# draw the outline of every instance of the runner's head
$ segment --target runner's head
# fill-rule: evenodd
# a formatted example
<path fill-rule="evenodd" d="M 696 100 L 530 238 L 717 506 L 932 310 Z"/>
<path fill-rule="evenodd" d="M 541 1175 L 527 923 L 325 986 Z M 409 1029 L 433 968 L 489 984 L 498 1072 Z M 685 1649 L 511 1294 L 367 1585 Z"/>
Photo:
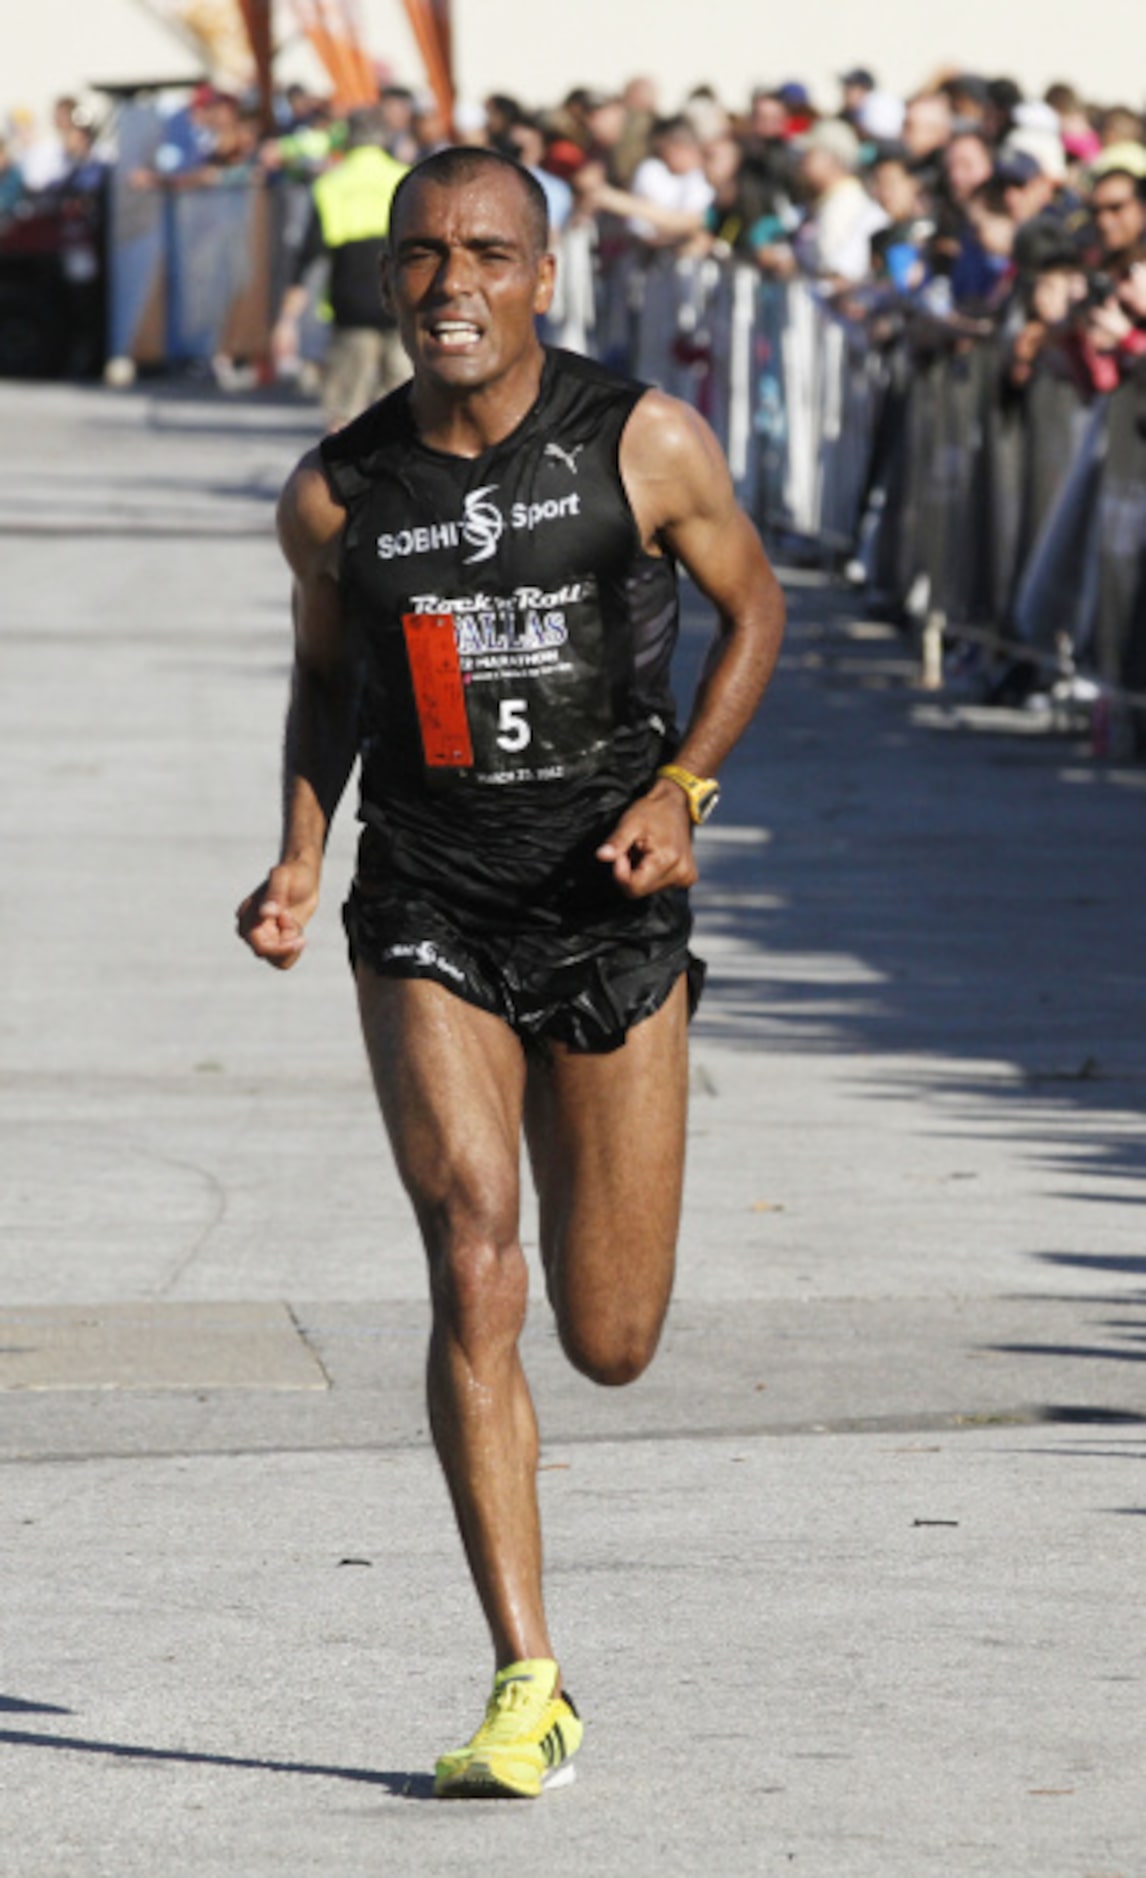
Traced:
<path fill-rule="evenodd" d="M 417 375 L 463 390 L 474 390 L 499 378 L 538 349 L 534 318 L 548 309 L 553 291 L 554 259 L 547 251 L 548 213 L 543 191 L 526 169 L 490 150 L 462 146 L 438 152 L 413 168 L 398 185 L 391 208 L 389 254 L 384 264 L 384 286 Z"/>
<path fill-rule="evenodd" d="M 535 253 L 539 256 L 547 250 L 549 229 L 548 206 L 544 191 L 533 175 L 517 161 L 487 147 L 462 145 L 448 147 L 430 155 L 408 170 L 397 186 L 391 204 L 390 226 L 392 242 L 409 197 L 427 183 L 446 190 L 498 175 L 511 178 L 521 193 Z"/>

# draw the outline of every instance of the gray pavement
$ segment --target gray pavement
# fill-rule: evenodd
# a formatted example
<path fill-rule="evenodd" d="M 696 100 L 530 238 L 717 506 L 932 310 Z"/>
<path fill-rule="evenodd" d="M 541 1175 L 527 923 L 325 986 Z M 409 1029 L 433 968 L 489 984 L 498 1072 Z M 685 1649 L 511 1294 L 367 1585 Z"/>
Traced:
<path fill-rule="evenodd" d="M 274 491 L 313 429 L 306 409 L 159 388 L 128 394 L 0 385 L 0 817 L 6 858 L 0 894 L 0 1610 L 0 1873 L 5 1878 L 440 1874 L 555 1867 L 570 1872 L 1128 1878 L 1141 1873 L 1146 1402 L 1146 1029 L 1143 993 L 1145 770 L 1099 766 L 1070 741 L 914 694 L 903 643 L 809 573 L 791 575 L 793 626 L 773 697 L 730 772 L 719 822 L 702 837 L 698 923 L 713 978 L 695 1033 L 689 1175 L 677 1297 L 658 1364 L 629 1392 L 598 1392 L 566 1369 L 539 1304 L 526 1337 L 544 1433 L 542 1487 L 555 1632 L 589 1730 L 576 1785 L 532 1807 L 441 1806 L 427 1799 L 434 1753 L 470 1732 L 487 1692 L 486 1646 L 427 1440 L 420 1379 L 426 1312 L 417 1240 L 382 1142 L 355 1029 L 337 910 L 355 833 L 344 811 L 309 956 L 286 979 L 259 970 L 233 940 L 231 910 L 271 858 L 288 644 L 284 579 L 270 533 Z M 703 610 L 690 605 L 680 668 L 685 691 L 704 639 Z"/>

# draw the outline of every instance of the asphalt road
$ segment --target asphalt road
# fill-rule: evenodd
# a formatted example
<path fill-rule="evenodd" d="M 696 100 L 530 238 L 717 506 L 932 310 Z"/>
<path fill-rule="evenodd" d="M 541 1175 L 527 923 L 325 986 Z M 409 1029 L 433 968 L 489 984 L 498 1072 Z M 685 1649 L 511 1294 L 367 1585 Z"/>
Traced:
<path fill-rule="evenodd" d="M 292 405 L 145 387 L 131 394 L 2 385 L 0 713 L 0 1374 L 2 1878 L 324 1878 L 556 1868 L 575 1874 L 802 1874 L 809 1878 L 1138 1878 L 1146 1724 L 1141 1649 L 1146 1444 L 1145 770 L 1108 767 L 1021 717 L 978 713 L 916 694 L 904 644 L 811 574 L 791 574 L 792 629 L 774 693 L 728 773 L 720 818 L 702 837 L 698 926 L 712 981 L 695 1029 L 688 1183 L 677 1298 L 657 1365 L 629 1392 L 598 1392 L 566 1369 L 539 1302 L 526 1341 L 544 1435 L 542 1490 L 555 1633 L 588 1730 L 576 1785 L 532 1807 L 442 1806 L 428 1797 L 434 1754 L 470 1733 L 487 1693 L 487 1648 L 427 1439 L 420 1376 L 427 1315 L 417 1239 L 381 1137 L 358 1040 L 337 910 L 355 839 L 349 804 L 331 843 L 329 888 L 306 960 L 286 978 L 260 970 L 234 941 L 232 909 L 272 858 L 288 639 L 285 580 L 271 536 L 273 496 L 314 421 Z M 690 601 L 680 660 L 685 695 L 708 629 Z"/>

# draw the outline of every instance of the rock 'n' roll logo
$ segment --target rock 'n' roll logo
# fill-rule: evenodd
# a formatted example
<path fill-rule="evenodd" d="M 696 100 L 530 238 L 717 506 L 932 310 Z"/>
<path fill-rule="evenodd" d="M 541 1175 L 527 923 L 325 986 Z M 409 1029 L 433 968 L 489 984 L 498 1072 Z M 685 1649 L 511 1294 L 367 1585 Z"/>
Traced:
<path fill-rule="evenodd" d="M 465 496 L 459 530 L 462 539 L 475 551 L 465 557 L 467 565 L 492 559 L 505 528 L 505 521 L 501 512 L 490 499 L 498 486 L 490 485 L 472 491 Z"/>

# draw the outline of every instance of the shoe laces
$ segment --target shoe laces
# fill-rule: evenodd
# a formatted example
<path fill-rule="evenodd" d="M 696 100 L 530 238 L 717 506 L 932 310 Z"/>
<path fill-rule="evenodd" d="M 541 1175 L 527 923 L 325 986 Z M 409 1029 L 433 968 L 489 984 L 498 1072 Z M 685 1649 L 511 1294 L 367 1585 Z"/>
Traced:
<path fill-rule="evenodd" d="M 522 1731 L 521 1724 L 524 1719 L 535 1719 L 542 1711 L 548 1698 L 541 1696 L 535 1678 L 507 1681 L 494 1691 L 489 1700 L 482 1732 L 483 1738 L 492 1744 L 519 1739 Z"/>

